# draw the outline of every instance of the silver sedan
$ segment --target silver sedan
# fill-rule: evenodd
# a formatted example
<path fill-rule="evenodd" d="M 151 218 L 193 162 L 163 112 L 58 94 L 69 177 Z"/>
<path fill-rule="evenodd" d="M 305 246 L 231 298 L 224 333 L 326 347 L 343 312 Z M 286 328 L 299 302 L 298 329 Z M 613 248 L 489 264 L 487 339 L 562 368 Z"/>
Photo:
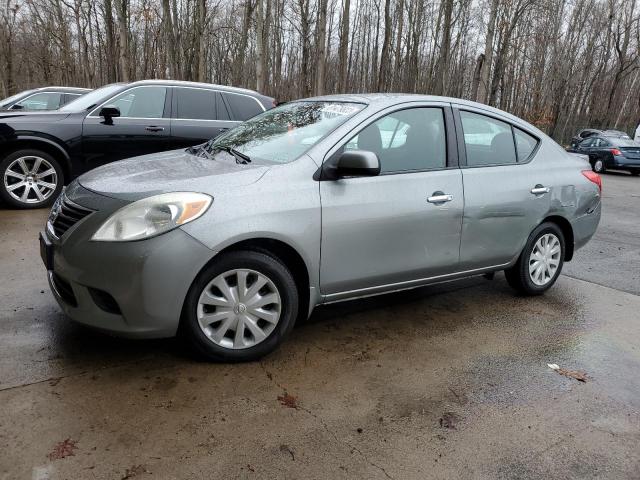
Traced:
<path fill-rule="evenodd" d="M 601 180 L 584 159 L 569 154 L 538 129 L 516 117 L 484 105 L 451 98 L 408 95 L 322 96 L 284 104 L 257 116 L 205 144 L 190 148 L 135 158 L 100 167 L 76 179 L 56 201 L 39 243 L 54 296 L 71 319 L 101 330 L 132 337 L 163 337 L 181 334 L 190 341 L 195 352 L 213 360 L 236 361 L 256 359 L 277 347 L 299 318 L 306 318 L 316 305 L 504 270 L 509 284 L 525 295 L 540 295 L 554 284 L 563 266 L 595 233 L 600 217 Z"/>

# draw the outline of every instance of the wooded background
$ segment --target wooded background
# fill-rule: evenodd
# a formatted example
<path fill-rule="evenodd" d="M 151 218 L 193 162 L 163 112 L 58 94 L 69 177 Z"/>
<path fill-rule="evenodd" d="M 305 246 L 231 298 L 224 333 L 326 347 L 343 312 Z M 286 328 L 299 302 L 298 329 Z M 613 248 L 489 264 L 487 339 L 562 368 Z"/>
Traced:
<path fill-rule="evenodd" d="M 97 87 L 110 82 L 152 78 L 165 78 L 202 81 L 253 88 L 282 101 L 322 93 L 387 91 L 414 92 L 460 97 L 487 103 L 526 119 L 564 143 L 581 127 L 614 127 L 632 133 L 640 119 L 640 12 L 635 0 L 138 0 L 0 0 L 0 91 L 5 96 L 33 86 L 58 85 Z"/>

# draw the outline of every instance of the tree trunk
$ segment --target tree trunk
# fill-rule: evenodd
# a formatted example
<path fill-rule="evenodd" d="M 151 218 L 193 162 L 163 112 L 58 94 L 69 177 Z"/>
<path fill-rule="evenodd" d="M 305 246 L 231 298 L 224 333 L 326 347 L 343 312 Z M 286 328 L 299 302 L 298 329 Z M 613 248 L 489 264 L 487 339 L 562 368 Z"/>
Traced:
<path fill-rule="evenodd" d="M 347 59 L 348 51 L 349 32 L 350 10 L 350 0 L 344 0 L 341 24 L 341 28 L 339 50 L 339 93 L 345 93 L 347 90 L 348 64 L 348 57 Z"/>
<path fill-rule="evenodd" d="M 325 52 L 326 32 L 327 8 L 328 0 L 320 0 L 318 16 L 316 28 L 316 47 L 317 69 L 315 87 L 315 95 L 321 95 L 324 93 L 325 83 Z"/>
<path fill-rule="evenodd" d="M 480 78 L 475 99 L 478 102 L 486 103 L 489 86 L 492 62 L 493 58 L 493 45 L 495 32 L 495 28 L 499 2 L 499 0 L 492 0 L 487 27 L 487 33 L 485 43 L 484 57 L 480 73 Z"/>
<path fill-rule="evenodd" d="M 128 23 L 128 4 L 129 0 L 117 0 L 118 9 L 117 10 L 119 33 L 120 49 L 119 55 L 120 71 L 120 79 L 126 83 L 130 80 L 129 40 L 128 39 L 129 34 Z"/>

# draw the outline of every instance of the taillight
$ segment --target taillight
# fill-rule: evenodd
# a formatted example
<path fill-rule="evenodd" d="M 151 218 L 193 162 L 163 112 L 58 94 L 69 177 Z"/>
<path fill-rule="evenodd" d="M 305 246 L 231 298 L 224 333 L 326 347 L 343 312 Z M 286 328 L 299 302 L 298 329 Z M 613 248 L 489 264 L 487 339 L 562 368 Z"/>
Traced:
<path fill-rule="evenodd" d="M 601 176 L 597 173 L 596 173 L 591 170 L 583 170 L 582 173 L 587 179 L 597 185 L 601 194 L 602 191 L 602 181 Z"/>
<path fill-rule="evenodd" d="M 611 149 L 610 150 L 610 151 L 613 155 L 618 156 L 622 155 L 622 153 L 619 149 L 615 148 Z"/>

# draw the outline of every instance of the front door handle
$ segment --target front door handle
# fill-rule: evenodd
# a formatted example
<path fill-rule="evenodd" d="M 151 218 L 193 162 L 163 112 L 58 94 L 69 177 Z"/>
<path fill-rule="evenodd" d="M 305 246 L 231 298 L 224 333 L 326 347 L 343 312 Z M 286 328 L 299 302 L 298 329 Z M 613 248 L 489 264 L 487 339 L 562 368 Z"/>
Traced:
<path fill-rule="evenodd" d="M 433 193 L 433 195 L 427 198 L 427 202 L 434 204 L 441 204 L 452 201 L 453 199 L 453 195 L 447 194 L 442 193 L 444 192 L 438 191 Z"/>
<path fill-rule="evenodd" d="M 150 132 L 157 132 L 164 131 L 164 127 L 154 126 L 148 126 L 144 129 Z"/>
<path fill-rule="evenodd" d="M 531 195 L 532 194 L 537 195 L 542 195 L 548 193 L 549 193 L 550 189 L 549 187 L 545 187 L 539 184 L 530 190 Z"/>

